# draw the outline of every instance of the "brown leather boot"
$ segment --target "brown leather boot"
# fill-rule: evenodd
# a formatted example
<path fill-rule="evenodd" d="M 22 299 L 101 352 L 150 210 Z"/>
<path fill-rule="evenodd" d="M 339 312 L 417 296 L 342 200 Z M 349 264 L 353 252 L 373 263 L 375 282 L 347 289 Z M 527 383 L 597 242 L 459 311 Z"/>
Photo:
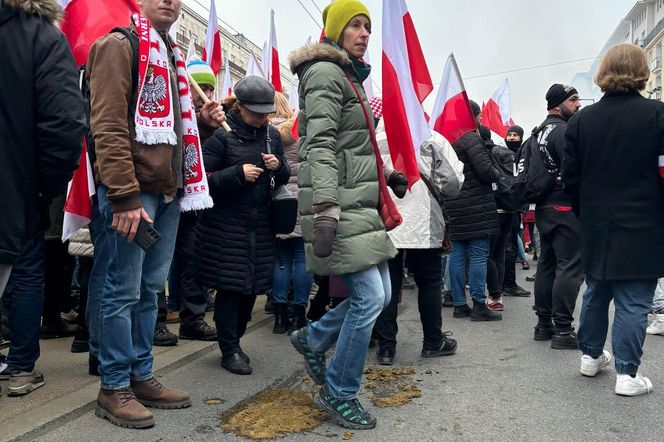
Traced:
<path fill-rule="evenodd" d="M 171 409 L 186 408 L 191 406 L 191 402 L 190 395 L 183 391 L 167 389 L 158 381 L 154 377 L 148 380 L 139 382 L 131 381 L 131 387 L 135 394 L 138 401 L 145 406 L 163 409 Z"/>
<path fill-rule="evenodd" d="M 114 425 L 127 428 L 146 428 L 154 426 L 154 419 L 152 413 L 136 400 L 136 396 L 130 388 L 126 388 L 121 390 L 108 390 L 100 389 L 97 401 L 97 406 L 95 411 L 95 415 L 108 420 Z"/>

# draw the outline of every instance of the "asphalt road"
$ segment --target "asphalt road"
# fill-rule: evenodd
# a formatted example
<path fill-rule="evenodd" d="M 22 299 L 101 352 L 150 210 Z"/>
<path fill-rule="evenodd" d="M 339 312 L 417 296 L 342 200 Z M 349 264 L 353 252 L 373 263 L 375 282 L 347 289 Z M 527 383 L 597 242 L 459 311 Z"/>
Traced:
<path fill-rule="evenodd" d="M 579 375 L 580 352 L 550 349 L 548 342 L 537 342 L 532 339 L 535 316 L 531 308 L 533 298 L 507 298 L 503 322 L 474 323 L 466 319 L 452 319 L 450 309 L 444 309 L 444 330 L 452 330 L 459 343 L 457 355 L 431 360 L 420 359 L 421 333 L 415 292 L 407 291 L 400 309 L 397 365 L 413 367 L 417 373 L 411 377 L 422 391 L 422 396 L 399 408 L 380 408 L 373 406 L 367 398 L 368 391 L 362 388 L 361 401 L 379 418 L 375 430 L 353 432 L 352 441 L 440 441 L 444 440 L 473 441 L 569 441 L 662 440 L 661 399 L 664 389 L 664 355 L 662 351 L 664 336 L 648 336 L 641 370 L 654 382 L 655 390 L 652 394 L 631 399 L 614 395 L 615 372 L 612 367 L 592 379 Z M 156 426 L 147 430 L 128 430 L 115 427 L 89 412 L 64 423 L 34 440 L 59 442 L 73 440 L 98 441 L 178 441 L 239 440 L 233 435 L 225 433 L 219 426 L 219 415 L 238 403 L 270 387 L 296 383 L 304 377 L 302 360 L 292 349 L 285 336 L 272 335 L 270 324 L 251 332 L 243 341 L 243 348 L 252 358 L 253 376 L 234 376 L 219 367 L 219 352 L 211 352 L 163 376 L 160 380 L 166 385 L 190 391 L 195 404 L 187 410 L 155 411 Z M 328 421 L 312 432 L 287 436 L 288 441 L 341 440 L 345 431 Z M 521 285 L 532 290 L 532 283 L 523 282 L 526 272 L 520 272 Z M 205 399 L 221 399 L 219 405 L 205 405 Z M 375 363 L 375 355 L 371 352 L 368 363 Z"/>

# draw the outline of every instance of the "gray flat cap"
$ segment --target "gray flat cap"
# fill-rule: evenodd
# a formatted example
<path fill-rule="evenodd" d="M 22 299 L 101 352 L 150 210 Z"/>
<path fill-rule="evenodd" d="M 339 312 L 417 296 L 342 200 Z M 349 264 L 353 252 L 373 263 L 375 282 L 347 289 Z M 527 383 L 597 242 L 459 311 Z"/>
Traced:
<path fill-rule="evenodd" d="M 276 108 L 274 104 L 275 90 L 272 84 L 263 78 L 256 76 L 248 76 L 239 81 L 235 86 L 234 91 L 236 97 L 239 103 L 250 111 L 259 114 L 270 114 L 276 112 Z"/>

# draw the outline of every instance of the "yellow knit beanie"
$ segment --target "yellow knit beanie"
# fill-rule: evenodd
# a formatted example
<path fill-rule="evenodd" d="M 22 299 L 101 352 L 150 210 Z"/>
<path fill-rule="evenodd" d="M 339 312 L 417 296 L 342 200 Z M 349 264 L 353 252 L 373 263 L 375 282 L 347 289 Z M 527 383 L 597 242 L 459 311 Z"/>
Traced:
<path fill-rule="evenodd" d="M 357 0 L 336 0 L 328 5 L 324 10 L 322 16 L 325 30 L 325 34 L 327 38 L 335 42 L 340 43 L 344 29 L 353 17 L 360 15 L 364 15 L 370 19 L 370 15 L 366 6 L 361 2 Z"/>

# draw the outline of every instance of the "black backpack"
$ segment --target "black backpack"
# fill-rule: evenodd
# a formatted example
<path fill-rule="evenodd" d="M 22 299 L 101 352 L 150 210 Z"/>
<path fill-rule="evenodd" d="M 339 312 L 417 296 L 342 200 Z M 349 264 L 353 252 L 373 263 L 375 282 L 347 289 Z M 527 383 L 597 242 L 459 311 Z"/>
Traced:
<path fill-rule="evenodd" d="M 506 148 L 498 145 L 494 145 L 489 152 L 489 155 L 494 167 L 499 173 L 500 177 L 496 183 L 496 188 L 494 192 L 501 201 L 510 197 L 511 193 L 511 188 L 515 180 L 514 169 L 515 161 L 514 163 L 515 156 L 513 152 Z M 509 154 L 506 156 L 503 154 Z"/>
<path fill-rule="evenodd" d="M 516 155 L 516 176 L 510 190 L 512 203 L 518 207 L 523 205 L 537 202 L 554 188 L 559 171 L 559 166 L 551 156 L 547 148 L 540 141 L 548 135 L 556 126 L 555 124 L 547 124 L 535 128 L 530 136 L 520 148 Z"/>
<path fill-rule="evenodd" d="M 84 100 L 84 104 L 88 129 L 85 135 L 87 144 L 88 154 L 91 165 L 95 165 L 96 160 L 95 144 L 92 134 L 90 123 L 91 108 L 90 101 L 90 93 L 87 82 L 85 78 L 86 70 L 85 64 L 81 69 L 81 90 Z M 138 61 L 139 43 L 138 36 L 132 32 L 132 28 L 128 27 L 115 27 L 109 33 L 120 32 L 128 38 L 131 45 L 133 55 L 132 60 L 132 97 L 136 90 L 138 85 Z M 129 111 L 133 114 L 133 109 Z"/>

